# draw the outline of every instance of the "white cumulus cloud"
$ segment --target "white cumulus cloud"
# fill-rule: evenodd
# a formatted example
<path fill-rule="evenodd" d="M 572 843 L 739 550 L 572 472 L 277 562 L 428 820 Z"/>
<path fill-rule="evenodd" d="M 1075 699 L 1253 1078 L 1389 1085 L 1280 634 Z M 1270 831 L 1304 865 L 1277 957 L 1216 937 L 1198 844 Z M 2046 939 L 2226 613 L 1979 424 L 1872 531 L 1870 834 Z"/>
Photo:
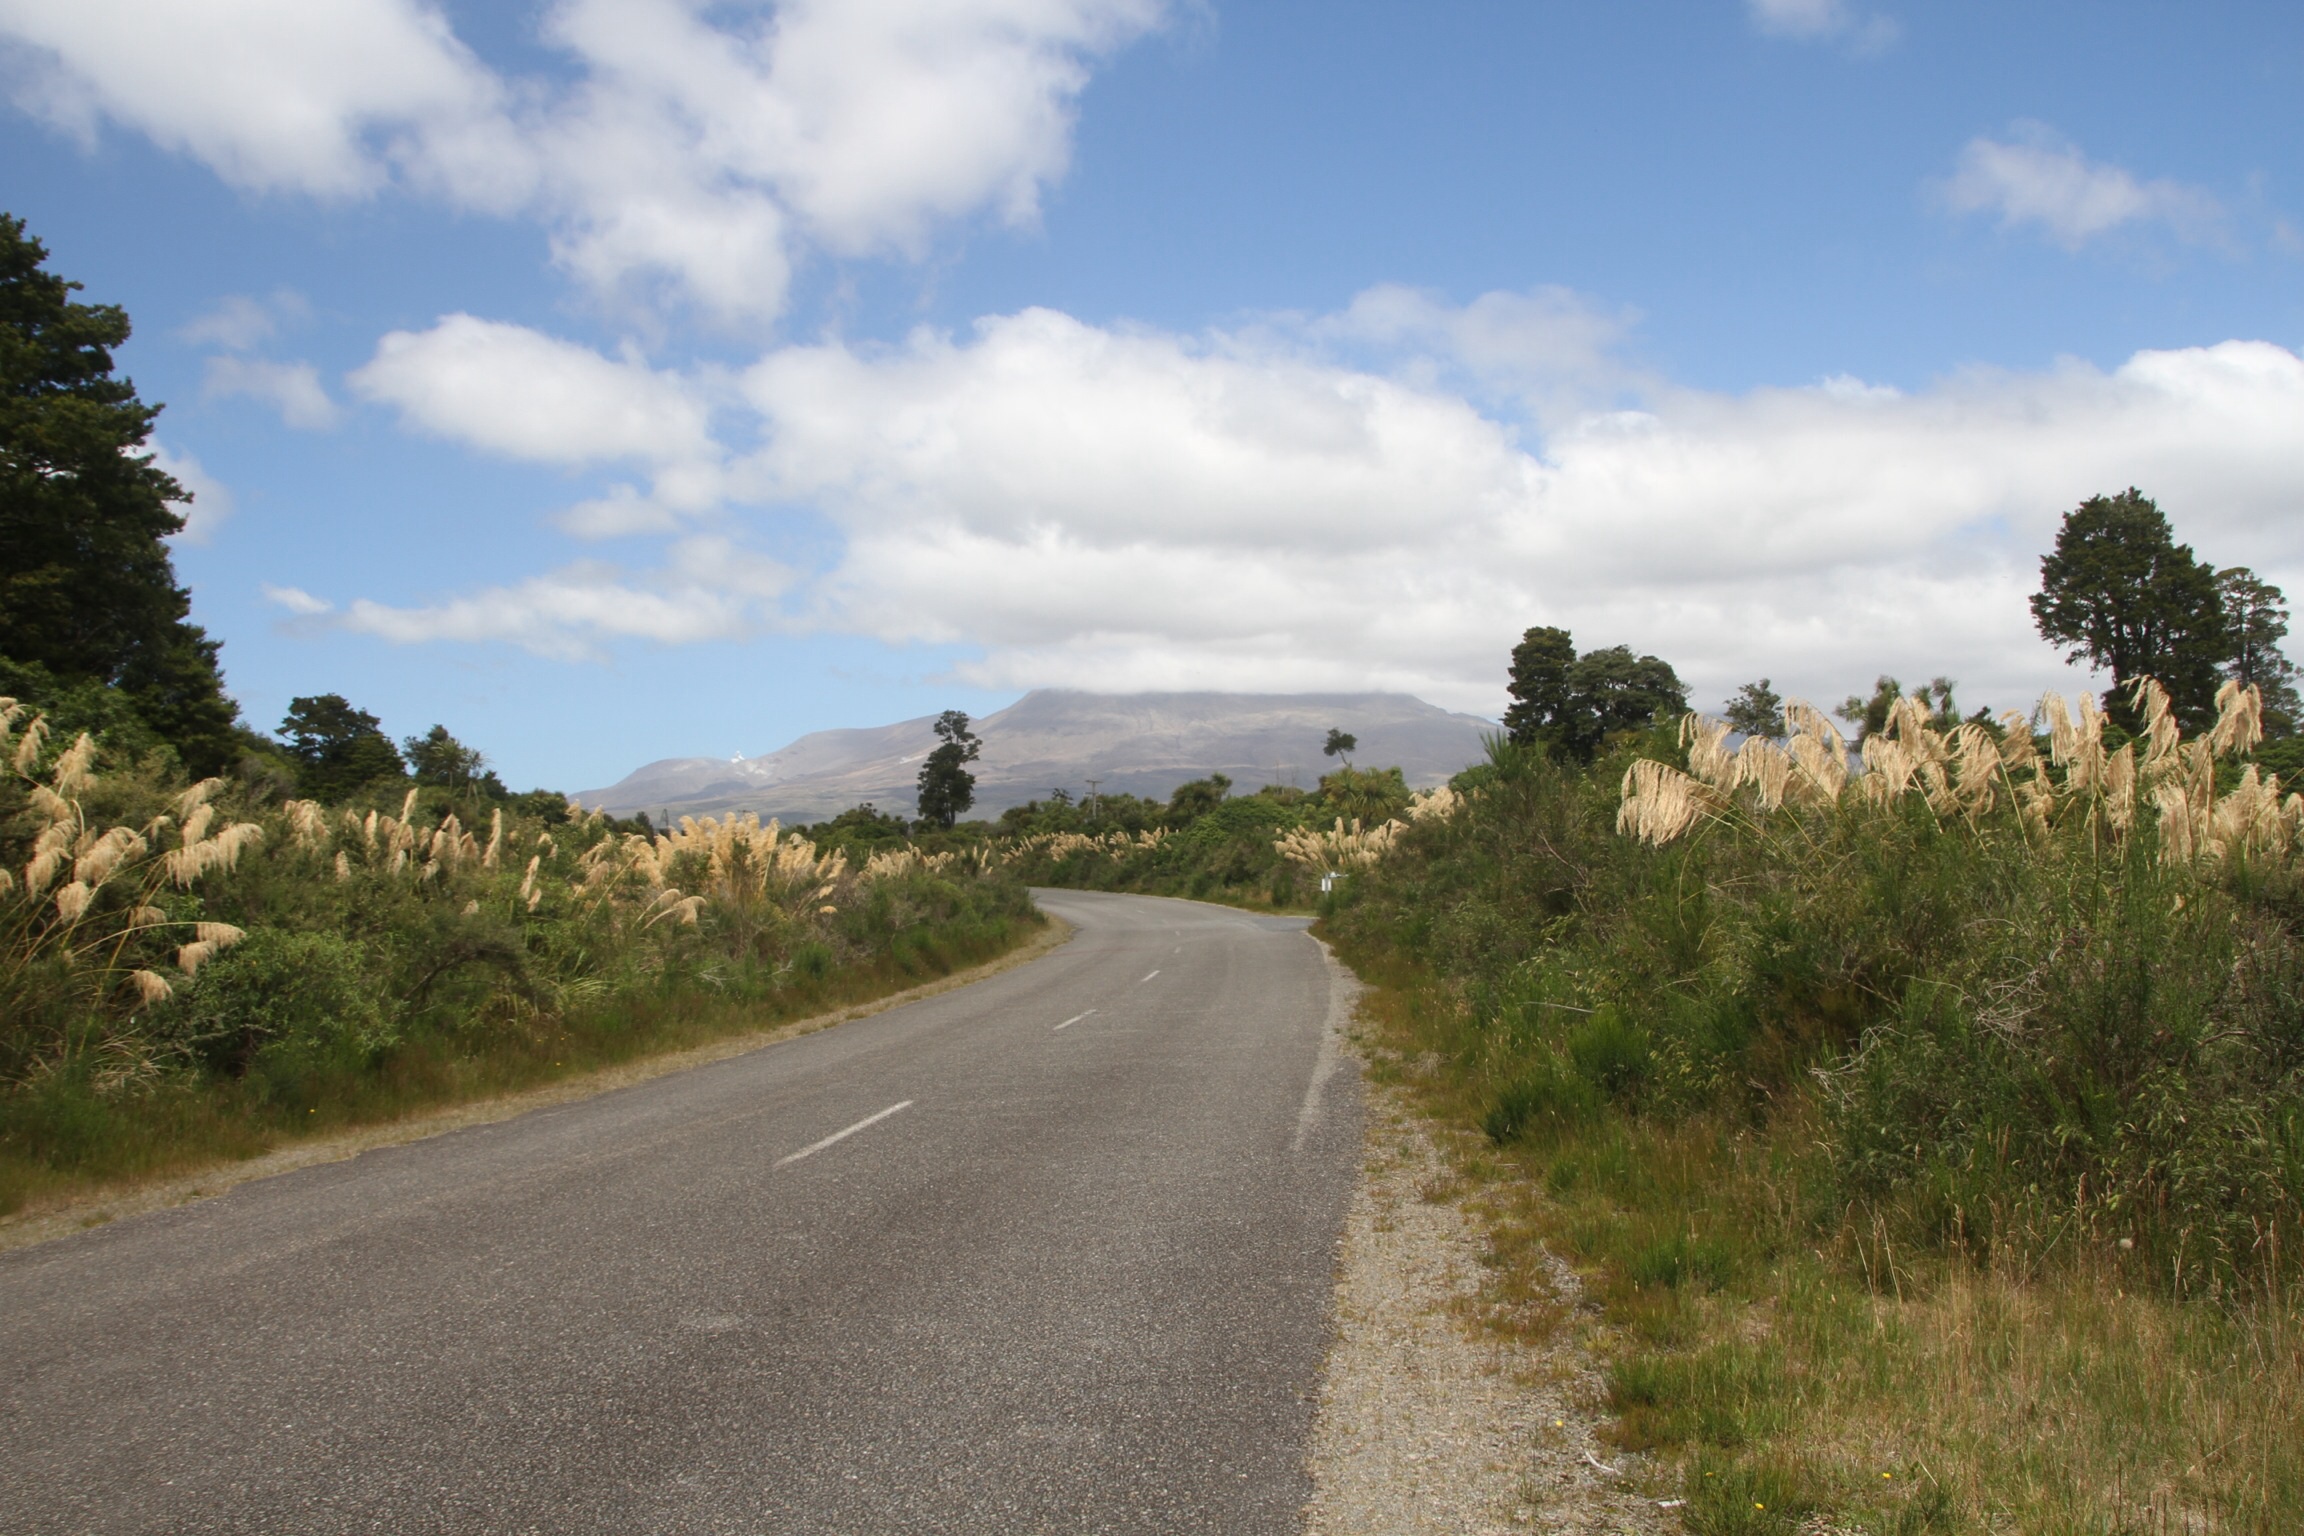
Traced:
<path fill-rule="evenodd" d="M 634 577 L 607 563 L 587 562 L 523 581 L 414 606 L 393 606 L 361 598 L 347 607 L 342 627 L 402 643 L 441 641 L 509 643 L 539 655 L 577 661 L 598 655 L 602 641 L 639 639 L 672 645 L 730 639 L 760 630 L 768 607 L 794 580 L 789 568 L 718 537 L 681 540 L 663 569 Z"/>
<path fill-rule="evenodd" d="M 373 359 L 349 377 L 363 398 L 394 407 L 405 422 L 423 431 L 513 458 L 569 466 L 630 459 L 662 464 L 692 463 L 714 459 L 709 406 L 691 384 L 677 375 L 656 371 L 635 356 L 615 359 L 524 327 L 454 313 L 423 332 L 394 331 L 381 339 Z"/>
<path fill-rule="evenodd" d="M 205 373 L 203 391 L 209 398 L 252 397 L 273 407 L 290 427 L 322 431 L 337 424 L 340 412 L 320 380 L 315 367 L 307 362 L 284 362 L 233 355 L 210 357 Z"/>
<path fill-rule="evenodd" d="M 1623 363 L 1619 350 L 1638 318 L 1632 311 L 1607 311 L 1579 293 L 1555 285 L 1524 292 L 1490 292 L 1462 306 L 1406 285 L 1384 284 L 1362 291 L 1341 313 L 1299 322 L 1296 328 L 1307 338 L 1346 356 L 1356 356 L 1428 383 L 1459 385 L 1475 398 L 1515 402 L 1542 417 L 1574 413 L 1594 400 L 1653 385 L 1656 381 Z"/>
<path fill-rule="evenodd" d="M 1646 412 L 1598 413 L 1532 442 L 1453 395 L 1286 353 L 1244 353 L 1222 339 L 1114 332 L 1034 311 L 986 324 L 965 343 L 929 337 L 886 357 L 821 347 L 777 353 L 746 381 L 772 442 L 763 462 L 770 494 L 821 508 L 849 534 L 846 556 L 814 592 L 824 621 L 885 637 L 977 643 L 976 679 L 1011 685 L 1361 686 L 1376 678 L 1464 706 L 1493 705 L 1509 640 L 1531 622 L 1566 622 L 1586 644 L 1631 642 L 1677 660 L 1696 683 L 1723 693 L 1747 675 L 1813 679 L 1876 667 L 1947 670 L 2004 691 L 2054 672 L 2023 605 L 2059 514 L 2089 494 L 2137 483 L 2160 493 L 2189 535 L 2225 559 L 2304 569 L 2304 543 L 2282 512 L 2304 489 L 2290 445 L 2304 428 L 2304 362 L 2267 343 L 2141 354 L 2110 374 L 2076 365 L 2042 375 L 1974 374 L 1910 396 L 1842 381 L 1734 396 L 1662 389 Z"/>
<path fill-rule="evenodd" d="M 523 190 L 520 152 L 505 118 L 503 85 L 459 43 L 438 8 L 412 0 L 209 0 L 194 6 L 167 0 L 0 0 L 0 31 L 17 50 L 18 103 L 85 135 L 106 117 L 207 164 L 230 182 L 253 190 L 341 197 L 370 194 L 397 169 L 469 202 L 500 206 Z"/>
<path fill-rule="evenodd" d="M 300 617 L 309 618 L 330 614 L 335 605 L 298 587 L 260 583 L 260 590 L 265 600 Z"/>
<path fill-rule="evenodd" d="M 2215 197 L 2203 190 L 2168 179 L 2141 180 L 2119 166 L 2091 160 L 2076 147 L 2040 124 L 2019 124 L 2007 140 L 1978 137 L 1963 148 L 1956 170 L 1939 188 L 1944 204 L 1955 212 L 1997 214 L 2003 227 L 2034 226 L 2070 250 L 2124 225 L 2157 222 L 2190 239 L 2211 235 L 2222 214 Z"/>
<path fill-rule="evenodd" d="M 1803 40 L 1834 38 L 1850 41 L 1861 51 L 1876 51 L 1894 42 L 1900 31 L 1892 19 L 1882 15 L 1861 12 L 1845 0 L 1747 0 L 1747 11 L 1756 27 L 1765 33 Z"/>
<path fill-rule="evenodd" d="M 1010 223 L 1028 222 L 1068 162 L 1075 104 L 1095 62 L 1161 22 L 1165 0 L 799 0 L 731 7 L 700 0 L 561 0 L 543 13 L 542 36 L 571 67 L 561 77 L 506 79 L 473 54 L 426 0 L 82 0 L 0 0 L 0 46 L 11 52 L 17 104 L 86 137 L 109 120 L 201 161 L 238 187 L 339 198 L 368 196 L 395 182 L 463 207 L 542 219 L 565 268 L 603 293 L 668 289 L 720 318 L 756 321 L 781 313 L 794 261 L 809 246 L 845 255 L 922 253 L 936 225 L 987 210 Z"/>

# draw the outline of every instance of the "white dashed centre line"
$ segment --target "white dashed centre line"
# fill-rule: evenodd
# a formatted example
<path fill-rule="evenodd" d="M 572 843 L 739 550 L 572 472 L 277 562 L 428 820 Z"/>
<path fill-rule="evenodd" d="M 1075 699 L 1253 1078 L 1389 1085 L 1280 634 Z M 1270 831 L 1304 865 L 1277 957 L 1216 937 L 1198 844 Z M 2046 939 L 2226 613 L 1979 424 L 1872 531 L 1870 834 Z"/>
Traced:
<path fill-rule="evenodd" d="M 1160 970 L 1156 968 L 1152 971 L 1142 978 L 1142 982 L 1148 982 L 1160 974 Z"/>
<path fill-rule="evenodd" d="M 1054 1031 L 1059 1031 L 1076 1023 L 1095 1013 L 1096 1009 L 1091 1009 L 1066 1020 L 1054 1027 Z"/>
<path fill-rule="evenodd" d="M 773 1166 L 779 1168 L 798 1162 L 830 1147 L 848 1137 L 911 1106 L 916 1101 L 906 1100 L 879 1111 L 796 1152 L 779 1159 Z"/>

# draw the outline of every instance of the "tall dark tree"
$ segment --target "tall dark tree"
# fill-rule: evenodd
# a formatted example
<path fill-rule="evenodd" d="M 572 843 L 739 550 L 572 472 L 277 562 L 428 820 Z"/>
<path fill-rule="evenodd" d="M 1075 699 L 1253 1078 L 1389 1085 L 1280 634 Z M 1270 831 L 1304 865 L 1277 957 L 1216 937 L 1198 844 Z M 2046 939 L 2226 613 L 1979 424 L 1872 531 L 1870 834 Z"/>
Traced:
<path fill-rule="evenodd" d="M 48 252 L 15 217 L 0 214 L 0 657 L 43 669 L 64 685 L 93 682 L 122 689 L 140 717 L 197 772 L 212 772 L 236 754 L 235 708 L 223 694 L 215 642 L 189 620 L 189 593 L 177 583 L 165 539 L 184 528 L 178 507 L 192 499 L 144 450 L 159 408 L 138 400 L 132 380 L 114 377 L 112 352 L 130 336 L 129 319 L 118 306 L 78 304 L 69 297 L 82 286 L 44 270 Z"/>
<path fill-rule="evenodd" d="M 2166 687 L 2178 718 L 2188 729 L 2211 721 L 2220 672 L 2235 648 L 2215 571 L 2174 539 L 2168 520 L 2152 500 L 2133 487 L 2115 497 L 2091 497 L 2065 516 L 2052 552 L 2041 560 L 2041 588 L 2030 603 L 2041 636 L 2066 648 L 2068 658 L 2112 671 L 2113 685 L 2103 698 L 2107 714 L 2127 727 L 2136 725 L 2126 686 L 2139 676 L 2152 676 Z"/>
<path fill-rule="evenodd" d="M 1577 660 L 1571 633 L 1559 627 L 1530 627 L 1512 653 L 1507 691 L 1513 701 L 1502 720 L 1508 738 L 1519 745 L 1534 745 L 1548 727 L 1566 717 L 1571 710 L 1569 675 Z"/>
<path fill-rule="evenodd" d="M 1323 755 L 1341 758 L 1347 768 L 1351 766 L 1350 754 L 1357 749 L 1356 735 L 1332 727 L 1328 732 L 1322 749 Z"/>
<path fill-rule="evenodd" d="M 1744 685 L 1727 703 L 1725 718 L 1731 729 L 1748 736 L 1781 739 L 1788 733 L 1783 718 L 1783 699 L 1772 687 L 1770 679 L 1763 678 Z"/>
<path fill-rule="evenodd" d="M 1638 655 L 1621 645 L 1584 653 L 1569 673 L 1571 712 L 1562 723 L 1560 747 L 1581 761 L 1591 761 L 1611 734 L 1645 729 L 1662 717 L 1676 716 L 1687 710 L 1687 691 L 1670 665 L 1654 655 Z"/>
<path fill-rule="evenodd" d="M 1646 728 L 1660 716 L 1680 713 L 1688 707 L 1686 690 L 1669 664 L 1652 655 L 1637 655 L 1622 645 L 1576 654 L 1569 631 L 1553 627 L 1530 628 L 1513 652 L 1508 691 L 1514 702 L 1503 717 L 1507 735 L 1516 744 L 1541 745 L 1559 755 L 1590 763 L 1612 733 Z"/>
<path fill-rule="evenodd" d="M 2217 572 L 2217 582 L 2230 632 L 2231 653 L 2224 668 L 2227 678 L 2261 689 L 2268 736 L 2293 735 L 2304 718 L 2304 700 L 2298 696 L 2296 667 L 2285 655 L 2280 644 L 2287 634 L 2290 614 L 2282 588 L 2260 580 L 2248 567 L 2234 567 Z"/>
<path fill-rule="evenodd" d="M 405 763 L 375 716 L 354 706 L 338 694 L 294 698 L 278 733 L 298 767 L 299 791 L 320 801 L 338 799 L 380 780 L 403 778 Z"/>
<path fill-rule="evenodd" d="M 918 775 L 918 810 L 921 821 L 949 829 L 973 804 L 974 777 L 964 766 L 978 759 L 981 744 L 970 728 L 970 717 L 960 710 L 947 710 L 940 715 L 932 728 L 941 743 L 928 754 Z"/>

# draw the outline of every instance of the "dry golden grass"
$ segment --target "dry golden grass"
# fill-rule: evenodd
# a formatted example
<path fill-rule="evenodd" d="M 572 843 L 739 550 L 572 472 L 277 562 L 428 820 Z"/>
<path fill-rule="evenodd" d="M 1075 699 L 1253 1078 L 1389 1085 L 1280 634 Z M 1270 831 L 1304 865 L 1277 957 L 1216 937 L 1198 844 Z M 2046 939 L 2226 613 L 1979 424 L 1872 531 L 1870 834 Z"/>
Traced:
<path fill-rule="evenodd" d="M 230 924 L 173 920 L 157 903 L 168 888 L 187 892 L 210 872 L 232 870 L 245 851 L 262 843 L 265 829 L 249 821 L 216 826 L 216 808 L 208 802 L 221 781 L 206 780 L 177 795 L 167 811 L 138 828 L 91 821 L 82 799 L 96 782 L 94 741 L 85 733 L 40 771 L 48 733 L 43 719 L 24 720 L 25 711 L 12 699 L 0 699 L 0 747 L 23 786 L 30 811 L 42 821 L 21 871 L 0 868 L 0 997 L 16 998 L 26 975 L 37 967 L 63 972 L 92 1003 L 148 1009 L 173 995 L 176 981 L 159 967 L 169 964 L 187 980 L 209 959 L 246 936 Z M 166 961 L 151 952 L 172 930 L 180 940 Z"/>
<path fill-rule="evenodd" d="M 1882 728 L 1861 743 L 1862 774 L 1849 777 L 1846 742 L 1819 711 L 1801 701 L 1785 706 L 1792 734 L 1784 746 L 1753 736 L 1731 754 L 1726 723 L 1690 714 L 1680 724 L 1688 771 L 1646 758 L 1631 764 L 1622 783 L 1618 830 L 1657 846 L 1677 841 L 1707 823 L 1740 817 L 1759 824 L 1787 804 L 1831 807 L 1852 787 L 1865 805 L 1884 809 L 1917 794 L 1939 818 L 1977 822 L 2009 806 L 2028 836 L 2037 840 L 2057 824 L 2081 823 L 2120 841 L 2139 825 L 2142 806 L 2150 804 L 2162 857 L 2172 862 L 2289 859 L 2304 842 L 2304 795 L 2283 792 L 2279 780 L 2249 764 L 2233 792 L 2218 796 L 2216 762 L 2251 750 L 2262 741 L 2261 692 L 2229 682 L 2217 693 L 2218 719 L 2205 735 L 2184 741 L 2163 687 L 2146 677 L 2133 687 L 2146 749 L 2139 759 L 2134 741 L 2107 751 L 2103 717 L 2092 698 L 2044 697 L 2037 713 L 2051 744 L 2047 761 L 2034 746 L 2032 718 L 2008 711 L 1998 736 L 1973 721 L 1938 728 L 1919 699 L 1899 699 Z"/>

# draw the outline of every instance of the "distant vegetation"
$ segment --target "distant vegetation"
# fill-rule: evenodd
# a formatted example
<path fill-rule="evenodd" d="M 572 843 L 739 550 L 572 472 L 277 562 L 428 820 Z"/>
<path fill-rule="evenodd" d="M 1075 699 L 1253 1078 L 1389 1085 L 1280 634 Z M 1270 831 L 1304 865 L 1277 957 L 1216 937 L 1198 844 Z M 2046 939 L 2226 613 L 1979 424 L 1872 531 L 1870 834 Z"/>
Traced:
<path fill-rule="evenodd" d="M 272 798 L 265 785 L 213 778 L 193 783 L 151 759 L 107 773 L 89 736 L 59 750 L 38 719 L 8 705 L 0 752 L 14 767 L 0 787 L 7 871 L 0 895 L 0 1210 L 47 1189 L 258 1149 L 282 1134 L 391 1116 L 428 1103 L 485 1093 L 887 992 L 1002 951 L 1040 922 L 1020 884 L 977 859 L 899 851 L 863 862 L 747 819 L 690 823 L 663 835 L 620 829 L 599 815 L 529 814 L 471 787 L 410 786 L 381 801 L 374 786 L 334 802 Z"/>

